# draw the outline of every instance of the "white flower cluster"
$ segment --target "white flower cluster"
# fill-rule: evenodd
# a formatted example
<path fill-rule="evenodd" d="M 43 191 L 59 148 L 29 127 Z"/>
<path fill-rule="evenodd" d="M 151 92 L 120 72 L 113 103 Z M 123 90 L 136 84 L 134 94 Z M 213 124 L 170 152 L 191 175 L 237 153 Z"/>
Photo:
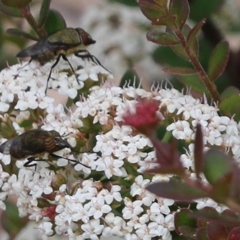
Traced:
<path fill-rule="evenodd" d="M 14 95 L 17 95 L 17 99 L 19 99 L 18 104 L 14 109 L 24 110 L 28 108 L 35 109 L 39 107 L 43 108 L 48 100 L 45 95 L 46 88 L 58 89 L 59 93 L 68 95 L 69 97 L 73 99 L 77 96 L 78 90 L 83 88 L 87 81 L 91 81 L 100 84 L 108 78 L 113 75 L 105 69 L 103 67 L 92 62 L 73 55 L 68 57 L 69 63 L 61 58 L 60 58 L 59 62 L 53 69 L 48 83 L 48 76 L 52 67 L 56 60 L 53 60 L 41 66 L 37 61 L 26 62 L 8 67 L 0 72 L 0 92 L 1 96 L 0 103 L 0 111 L 4 112 L 8 111 L 10 105 L 14 100 Z M 72 72 L 71 65 L 75 72 L 75 73 Z"/>
<path fill-rule="evenodd" d="M 68 78 L 62 71 L 68 66 L 59 62 L 58 73 L 53 70 L 53 75 L 58 75 L 56 82 L 52 80 L 48 83 L 51 87 L 65 89 L 67 94 L 72 88 L 76 92 L 77 102 L 73 102 L 70 109 L 61 104 L 54 106 L 54 99 L 44 95 L 46 80 L 49 72 L 50 64 L 41 67 L 34 62 L 25 66 L 17 65 L 4 70 L 0 73 L 0 100 L 1 112 L 6 112 L 1 117 L 1 124 L 11 119 L 13 128 L 19 133 L 23 132 L 22 123 L 31 120 L 32 114 L 36 109 L 40 111 L 42 119 L 33 121 L 32 127 L 37 128 L 40 124 L 43 130 L 57 130 L 74 148 L 77 143 L 77 137 L 82 128 L 90 136 L 94 135 L 94 143 L 90 152 L 80 153 L 72 153 L 70 149 L 63 149 L 57 153 L 74 160 L 79 164 L 70 163 L 61 158 L 50 163 L 44 162 L 37 162 L 37 169 L 23 167 L 23 161 L 12 162 L 10 156 L 0 154 L 0 158 L 3 163 L 0 167 L 0 207 L 4 209 L 4 201 L 8 195 L 13 194 L 17 196 L 17 204 L 21 216 L 29 215 L 29 218 L 37 222 L 43 237 L 54 234 L 66 234 L 71 239 L 98 239 L 102 236 L 118 235 L 129 239 L 151 239 L 156 237 L 167 240 L 171 239 L 171 231 L 174 230 L 173 218 L 174 212 L 170 209 L 174 201 L 159 198 L 145 190 L 146 185 L 152 182 L 169 180 L 170 176 L 146 176 L 141 172 L 154 166 L 155 155 L 151 143 L 145 136 L 135 133 L 131 127 L 122 125 L 122 116 L 129 109 L 133 109 L 139 98 L 160 100 L 159 110 L 165 109 L 165 117 L 174 122 L 166 128 L 178 139 L 184 139 L 190 143 L 194 140 L 195 123 L 200 122 L 204 128 L 206 146 L 211 145 L 224 146 L 239 159 L 239 153 L 236 147 L 240 142 L 238 135 L 238 126 L 232 119 L 218 116 L 217 109 L 172 89 L 157 89 L 150 92 L 132 87 L 122 88 L 118 87 L 96 86 L 90 89 L 89 95 L 84 97 L 78 94 L 77 89 L 82 88 L 77 83 L 74 75 Z M 77 75 L 79 80 L 95 79 L 102 67 L 93 65 L 87 73 Z M 185 166 L 192 167 L 191 158 L 192 152 L 189 147 L 189 153 L 181 156 Z M 19 171 L 11 175 L 5 170 L 5 166 L 10 164 L 17 165 Z M 67 182 L 62 182 L 58 188 L 53 187 L 53 183 L 60 173 Z M 40 199 L 45 199 L 48 203 L 44 208 L 39 205 Z M 79 64 L 79 59 L 75 57 L 70 57 L 71 63 L 75 61 Z M 49 164 L 56 167 L 55 171 L 49 170 Z M 49 205 L 55 209 L 54 213 L 48 211 Z M 88 145 L 92 145 L 93 139 L 89 137 Z M 14 112 L 16 120 L 9 115 Z M 73 94 L 68 94 L 69 98 L 73 98 Z M 64 88 L 60 87 L 64 81 Z M 231 135 L 231 141 L 227 136 Z M 2 143 L 7 139 L 1 139 Z"/>

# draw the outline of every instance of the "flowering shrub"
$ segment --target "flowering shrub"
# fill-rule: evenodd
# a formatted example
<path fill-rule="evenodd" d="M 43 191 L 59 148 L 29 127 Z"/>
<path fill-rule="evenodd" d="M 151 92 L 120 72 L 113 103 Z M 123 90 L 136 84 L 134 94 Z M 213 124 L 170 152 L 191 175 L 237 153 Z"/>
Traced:
<path fill-rule="evenodd" d="M 4 69 L 0 73 L 0 122 L 1 144 L 31 129 L 56 130 L 67 143 L 62 149 L 52 155 L 50 151 L 43 152 L 36 150 L 36 154 L 27 158 L 13 158 L 11 151 L 1 151 L 0 156 L 0 207 L 5 211 L 8 204 L 7 197 L 15 196 L 19 215 L 33 221 L 44 240 L 53 235 L 65 236 L 69 239 L 99 239 L 103 237 L 117 236 L 127 239 L 157 239 L 168 240 L 177 238 L 177 234 L 189 239 L 237 239 L 239 232 L 240 194 L 239 181 L 240 171 L 238 161 L 240 157 L 239 114 L 234 104 L 239 98 L 237 89 L 230 88 L 221 96 L 214 83 L 224 70 L 228 61 L 229 51 L 227 42 L 220 42 L 211 53 L 208 72 L 205 72 L 198 58 L 197 35 L 205 21 L 201 21 L 191 28 L 186 23 L 189 13 L 189 6 L 186 0 L 157 1 L 139 0 L 138 3 L 143 14 L 155 25 L 163 25 L 169 28 L 168 33 L 156 28 L 147 32 L 147 38 L 152 42 L 170 47 L 183 58 L 192 64 L 192 68 L 180 67 L 166 67 L 163 71 L 183 77 L 183 82 L 202 93 L 202 97 L 198 99 L 191 96 L 189 92 L 180 92 L 172 87 L 153 86 L 150 91 L 143 90 L 139 83 L 131 84 L 127 82 L 123 87 L 114 86 L 112 74 L 96 61 L 72 54 L 59 59 L 55 67 L 56 60 L 49 61 L 41 65 L 38 61 L 22 62 Z M 9 2 L 5 6 L 16 8 L 32 25 L 40 39 L 46 39 L 46 33 L 42 22 L 47 21 L 49 6 L 43 3 L 38 23 L 43 28 L 36 29 L 28 8 L 29 0 Z M 68 99 L 63 103 L 59 103 L 45 93 L 46 86 Z M 22 152 L 27 154 L 30 150 L 24 139 L 19 138 L 21 148 L 16 146 L 15 156 Z M 198 81 L 188 82 L 185 75 L 198 77 Z M 209 105 L 207 98 L 213 99 L 216 103 Z M 10 31 L 16 35 L 21 33 L 15 29 Z M 7 9 L 14 16 L 20 13 Z M 29 140 L 33 142 L 38 140 L 38 135 Z M 1 11 L 7 11 L 0 4 Z M 9 141 L 9 149 L 14 142 Z M 30 162 L 35 165 L 25 165 Z M 48 82 L 48 75 L 52 71 Z"/>

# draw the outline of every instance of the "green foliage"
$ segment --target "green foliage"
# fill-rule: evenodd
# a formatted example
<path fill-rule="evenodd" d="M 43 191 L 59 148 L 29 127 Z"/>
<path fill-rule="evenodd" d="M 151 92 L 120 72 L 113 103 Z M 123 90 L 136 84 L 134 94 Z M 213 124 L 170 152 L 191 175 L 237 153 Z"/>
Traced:
<path fill-rule="evenodd" d="M 121 80 L 119 86 L 123 88 L 123 87 L 130 86 L 136 87 L 138 87 L 136 88 L 141 87 L 141 83 L 139 78 L 137 74 L 134 70 L 127 70 L 124 75 L 123 75 Z"/>
<path fill-rule="evenodd" d="M 4 229 L 9 235 L 11 239 L 14 239 L 21 230 L 27 225 L 29 221 L 27 218 L 28 217 L 23 218 L 19 217 L 18 209 L 14 203 L 10 201 L 7 201 L 5 202 L 6 206 L 6 211 L 3 212 L 1 216 L 1 223 Z"/>

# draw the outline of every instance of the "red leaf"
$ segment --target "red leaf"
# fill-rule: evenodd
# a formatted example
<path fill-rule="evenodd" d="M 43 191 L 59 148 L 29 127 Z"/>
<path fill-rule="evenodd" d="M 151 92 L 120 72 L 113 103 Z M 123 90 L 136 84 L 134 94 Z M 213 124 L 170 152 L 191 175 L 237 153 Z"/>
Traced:
<path fill-rule="evenodd" d="M 166 198 L 182 201 L 191 201 L 200 198 L 206 197 L 207 195 L 206 193 L 196 188 L 197 187 L 190 186 L 182 182 L 178 182 L 173 180 L 168 181 L 170 182 L 158 182 L 151 184 L 145 188 L 147 189 L 147 190 L 161 197 Z"/>

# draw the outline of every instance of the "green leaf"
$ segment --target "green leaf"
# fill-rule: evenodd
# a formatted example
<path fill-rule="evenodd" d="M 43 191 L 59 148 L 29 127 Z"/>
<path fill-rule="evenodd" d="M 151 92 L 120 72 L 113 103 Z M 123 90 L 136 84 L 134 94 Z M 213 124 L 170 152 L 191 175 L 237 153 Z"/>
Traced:
<path fill-rule="evenodd" d="M 225 68 L 227 64 L 229 57 L 229 46 L 228 42 L 224 41 L 218 43 L 211 53 L 208 66 L 208 75 L 211 81 L 214 81 L 221 75 Z"/>
<path fill-rule="evenodd" d="M 182 45 L 183 44 L 179 44 L 171 46 L 170 45 L 171 48 L 177 55 L 186 60 L 189 61 L 189 57 L 186 52 Z"/>
<path fill-rule="evenodd" d="M 31 39 L 32 40 L 37 41 L 40 39 L 34 36 L 19 29 L 11 28 L 9 30 L 8 28 L 6 32 L 11 35 L 27 39 Z"/>
<path fill-rule="evenodd" d="M 225 115 L 234 116 L 234 119 L 238 121 L 240 120 L 240 103 L 239 105 L 240 100 L 240 96 L 238 93 L 233 95 L 227 98 L 223 99 L 219 105 L 219 108 Z"/>
<path fill-rule="evenodd" d="M 224 90 L 225 91 L 221 93 L 221 97 L 222 101 L 224 99 L 226 99 L 233 96 L 234 95 L 240 95 L 240 90 L 238 88 L 231 86 L 233 87 L 228 87 L 228 88 Z"/>
<path fill-rule="evenodd" d="M 47 20 L 46 21 L 44 25 L 44 28 L 48 34 L 48 36 L 56 32 L 65 28 L 66 28 L 66 23 L 64 19 L 60 13 L 58 11 L 54 10 L 50 10 L 48 14 Z"/>
<path fill-rule="evenodd" d="M 182 29 L 189 15 L 189 4 L 187 0 L 171 0 L 169 10 L 170 8 L 170 13 L 176 15 L 177 17 L 177 22 L 176 20 L 177 26 L 181 29 Z"/>
<path fill-rule="evenodd" d="M 180 67 L 165 67 L 161 70 L 163 70 L 163 72 L 172 74 L 183 75 L 190 75 L 198 73 L 198 71 L 194 69 L 190 68 Z"/>
<path fill-rule="evenodd" d="M 16 205 L 9 201 L 7 201 L 5 202 L 6 206 L 6 211 L 3 212 L 1 216 L 1 223 L 5 231 L 9 234 L 10 238 L 11 239 L 15 239 L 16 235 L 26 226 L 28 222 L 27 218 L 23 218 L 19 217 L 18 209 L 16 206 Z"/>
<path fill-rule="evenodd" d="M 196 56 L 198 56 L 199 48 L 198 40 L 197 38 L 197 34 L 202 27 L 205 22 L 205 19 L 203 19 L 203 20 L 197 23 L 190 31 L 187 37 L 187 45 L 190 49 L 190 50 L 194 52 Z"/>
<path fill-rule="evenodd" d="M 178 44 L 178 45 L 171 46 L 172 50 L 182 58 L 188 61 L 189 61 L 189 56 L 186 51 L 182 44 Z M 199 48 L 199 46 L 197 38 L 194 38 L 194 40 L 190 42 L 189 42 L 188 46 L 191 51 L 195 53 L 196 56 L 198 56 Z M 191 30 L 191 29 L 186 23 L 183 27 L 183 30 L 182 30 L 185 37 L 186 39 L 189 34 Z"/>
<path fill-rule="evenodd" d="M 122 0 L 109 0 L 109 2 L 115 2 L 126 5 L 132 7 L 138 6 L 136 1 Z"/>
<path fill-rule="evenodd" d="M 207 151 L 204 156 L 204 165 L 203 172 L 206 178 L 210 184 L 214 184 L 218 182 L 219 180 L 223 178 L 233 170 L 232 163 L 231 159 L 224 153 L 218 150 L 212 149 L 211 149 Z"/>
<path fill-rule="evenodd" d="M 191 201 L 200 198 L 206 197 L 207 195 L 206 193 L 200 190 L 195 187 L 187 185 L 186 183 L 174 181 L 175 180 L 171 180 L 168 182 L 158 182 L 151 184 L 147 186 L 147 190 L 159 196 L 164 198 L 168 198 L 181 201 Z"/>
<path fill-rule="evenodd" d="M 51 2 L 51 0 L 43 0 L 40 11 L 38 23 L 38 27 L 41 28 L 42 28 L 44 24 L 47 19 L 47 17 L 48 15 Z"/>
<path fill-rule="evenodd" d="M 206 20 L 207 19 L 203 19 L 195 25 L 190 31 L 187 37 L 187 41 L 188 45 L 193 41 L 194 41 L 198 33 L 201 29 L 204 24 L 205 24 Z"/>
<path fill-rule="evenodd" d="M 147 34 L 147 38 L 148 40 L 161 45 L 165 46 L 169 46 L 179 44 L 179 39 L 173 35 L 169 33 L 163 32 L 162 31 L 158 29 L 159 30 L 153 30 L 148 32 Z"/>
<path fill-rule="evenodd" d="M 9 16 L 21 18 L 23 18 L 23 16 L 20 10 L 16 8 L 10 7 L 8 7 L 4 5 L 0 2 L 0 12 Z"/>
<path fill-rule="evenodd" d="M 131 86 L 137 88 L 141 88 L 141 85 L 140 80 L 136 72 L 132 69 L 131 70 L 127 70 L 123 76 L 120 82 L 120 85 L 118 85 L 122 88 L 128 86 L 128 87 Z"/>
<path fill-rule="evenodd" d="M 190 14 L 190 18 L 196 22 L 197 22 L 204 18 L 208 18 L 214 13 L 218 11 L 225 0 L 210 0 L 212 1 L 206 0 L 202 0 L 200 1 L 191 1 L 191 6 L 190 4 L 191 9 Z"/>
<path fill-rule="evenodd" d="M 192 216 L 192 211 L 186 208 L 183 208 L 176 212 L 174 219 L 174 223 L 176 231 L 179 234 L 183 234 L 183 229 L 186 235 L 186 229 L 181 228 L 183 227 L 187 227 L 190 228 L 189 230 L 197 228 L 197 222 L 195 218 L 193 217 Z M 189 233 L 190 235 L 190 232 Z"/>
<path fill-rule="evenodd" d="M 154 20 L 163 16 L 167 14 L 168 13 L 167 6 L 167 0 L 152 0 L 154 1 L 146 0 L 138 0 L 138 3 L 142 12 L 145 16 L 147 18 L 150 20 Z"/>
<path fill-rule="evenodd" d="M 194 74 L 196 75 L 176 75 L 176 76 L 179 80 L 180 82 L 186 86 L 187 86 L 200 93 L 206 93 L 204 94 L 209 95 L 209 93 L 205 86 L 203 84 L 201 80 L 200 79 L 198 74 Z"/>
<path fill-rule="evenodd" d="M 28 6 L 32 1 L 33 0 L 1 0 L 2 4 L 3 4 L 8 7 L 19 8 L 24 8 Z"/>

